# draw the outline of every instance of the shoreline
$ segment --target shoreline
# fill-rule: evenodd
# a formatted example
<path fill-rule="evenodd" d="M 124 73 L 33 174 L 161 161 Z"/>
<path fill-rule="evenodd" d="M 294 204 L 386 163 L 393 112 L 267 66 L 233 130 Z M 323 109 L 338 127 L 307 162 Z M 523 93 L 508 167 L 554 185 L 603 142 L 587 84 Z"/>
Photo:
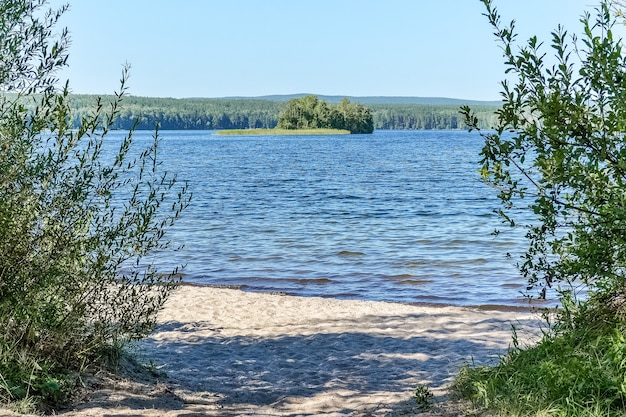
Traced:
<path fill-rule="evenodd" d="M 534 313 L 540 310 L 551 309 L 551 307 L 539 304 L 535 305 L 528 304 L 528 306 L 518 305 L 494 304 L 458 305 L 447 303 L 443 303 L 419 301 L 413 302 L 394 301 L 352 298 L 339 298 L 331 296 L 321 295 L 310 296 L 293 293 L 286 291 L 267 291 L 249 290 L 245 284 L 238 285 L 234 284 L 219 284 L 203 283 L 182 281 L 179 285 L 182 286 L 203 287 L 219 289 L 226 289 L 239 291 L 247 293 L 253 293 L 273 295 L 280 295 L 293 297 L 312 298 L 317 298 L 353 301 L 365 301 L 389 303 L 413 306 L 434 307 L 449 307 L 464 308 L 485 311 L 512 312 L 527 313 Z M 539 303 L 547 304 L 544 300 Z"/>
<path fill-rule="evenodd" d="M 136 351 L 142 361 L 166 377 L 157 377 L 157 381 L 139 388 L 123 385 L 121 389 L 107 388 L 90 393 L 74 410 L 58 414 L 67 417 L 85 417 L 99 415 L 175 416 L 185 413 L 212 416 L 294 416 L 298 415 L 351 416 L 417 416 L 413 394 L 417 385 L 425 385 L 434 393 L 436 403 L 431 415 L 454 416 L 455 405 L 448 401 L 448 389 L 461 366 L 470 363 L 477 365 L 494 363 L 511 344 L 511 325 L 515 324 L 520 340 L 533 340 L 532 330 L 536 330 L 536 318 L 531 312 L 490 311 L 450 306 L 420 306 L 379 301 L 343 300 L 250 292 L 194 284 L 182 285 L 174 291 L 159 316 L 156 330 L 146 339 L 136 344 Z"/>
<path fill-rule="evenodd" d="M 342 129 L 322 128 L 300 129 L 290 129 L 268 128 L 253 128 L 249 129 L 225 129 L 215 130 L 214 136 L 255 136 L 259 135 L 268 136 L 295 136 L 328 135 L 348 135 L 352 132 Z"/>
<path fill-rule="evenodd" d="M 461 416 L 463 406 L 449 401 L 448 390 L 460 367 L 469 363 L 476 365 L 495 363 L 512 342 L 511 325 L 515 325 L 520 341 L 533 340 L 537 319 L 533 313 L 474 309 L 465 307 L 413 305 L 379 301 L 348 300 L 249 292 L 228 288 L 216 288 L 200 284 L 184 284 L 174 291 L 159 315 L 156 329 L 147 339 L 136 343 L 134 353 L 154 374 L 147 380 L 132 375 L 107 382 L 100 378 L 73 409 L 56 414 L 64 417 L 119 416 L 129 415 L 145 417 L 189 415 L 222 416 L 250 415 L 255 416 Z M 412 396 L 417 385 L 426 385 L 434 395 L 435 406 L 430 413 L 419 414 Z"/>

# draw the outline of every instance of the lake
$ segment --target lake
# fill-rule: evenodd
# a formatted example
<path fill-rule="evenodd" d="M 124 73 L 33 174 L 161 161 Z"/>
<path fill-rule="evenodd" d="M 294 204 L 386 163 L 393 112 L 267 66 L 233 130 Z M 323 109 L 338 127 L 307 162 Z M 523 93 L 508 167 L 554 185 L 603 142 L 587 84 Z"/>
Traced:
<path fill-rule="evenodd" d="M 524 231 L 502 226 L 499 217 L 492 212 L 500 206 L 495 191 L 481 181 L 478 163 L 482 140 L 477 134 L 460 131 L 377 131 L 371 135 L 307 136 L 259 136 L 221 137 L 210 131 L 162 131 L 161 157 L 167 169 L 189 183 L 193 196 L 192 204 L 168 235 L 174 243 L 186 245 L 180 252 L 155 255 L 155 263 L 168 267 L 176 263 L 185 263 L 184 280 L 188 282 L 239 287 L 251 291 L 282 292 L 299 295 L 415 303 L 441 303 L 455 305 L 525 305 L 525 282 L 513 264 L 524 248 Z M 150 140 L 152 132 L 140 131 L 135 134 L 139 143 Z M 491 235 L 495 228 L 503 229 L 498 238 Z M 112 139 L 123 133 L 112 132 Z"/>

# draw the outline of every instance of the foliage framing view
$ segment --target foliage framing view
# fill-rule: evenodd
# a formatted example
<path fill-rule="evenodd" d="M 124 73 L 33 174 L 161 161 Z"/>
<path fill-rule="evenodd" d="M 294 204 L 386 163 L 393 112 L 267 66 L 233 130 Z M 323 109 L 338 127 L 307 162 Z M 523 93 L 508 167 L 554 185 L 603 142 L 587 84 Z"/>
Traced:
<path fill-rule="evenodd" d="M 626 289 L 626 147 L 624 136 L 626 129 L 626 61 L 619 42 L 613 39 L 612 27 L 614 22 L 608 4 L 604 3 L 599 10 L 596 22 L 590 22 L 588 15 L 584 20 L 584 35 L 582 45 L 569 43 L 569 36 L 561 27 L 553 33 L 554 63 L 548 68 L 541 50 L 541 43 L 534 37 L 516 55 L 514 24 L 502 28 L 499 17 L 489 1 L 485 1 L 489 18 L 502 45 L 509 73 L 518 76 L 515 86 L 503 81 L 503 107 L 497 112 L 499 120 L 495 133 L 484 133 L 485 145 L 482 151 L 482 176 L 498 189 L 504 206 L 503 215 L 514 225 L 513 211 L 517 206 L 526 207 L 526 198 L 532 198 L 531 208 L 537 216 L 538 224 L 529 228 L 530 247 L 521 265 L 521 270 L 529 281 L 529 288 L 539 287 L 540 292 L 559 283 L 581 282 L 590 288 L 594 297 L 608 297 L 607 301 L 620 301 Z M 465 106 L 466 122 L 470 129 L 478 129 L 476 119 Z"/>
<path fill-rule="evenodd" d="M 458 391 L 482 405 L 502 410 L 513 415 L 598 416 L 622 416 L 626 410 L 626 216 L 626 60 L 619 40 L 613 34 L 615 19 L 611 11 L 614 3 L 604 0 L 596 10 L 595 19 L 588 13 L 582 18 L 583 34 L 579 40 L 560 27 L 552 33 L 552 57 L 544 53 L 542 43 L 532 36 L 522 48 L 517 46 L 514 21 L 504 26 L 491 0 L 483 0 L 489 20 L 501 45 L 510 81 L 502 82 L 503 107 L 499 110 L 495 132 L 481 133 L 485 140 L 482 156 L 482 173 L 485 180 L 499 190 L 504 219 L 514 227 L 516 210 L 532 209 L 537 223 L 528 226 L 529 247 L 518 265 L 528 281 L 528 290 L 535 290 L 541 298 L 552 287 L 560 294 L 561 307 L 551 319 L 538 344 L 528 348 L 517 345 L 493 368 L 464 369 L 457 382 Z M 462 109 L 469 128 L 478 130 L 478 119 L 467 106 Z M 587 291 L 584 297 L 579 297 L 575 290 L 581 287 Z"/>
<path fill-rule="evenodd" d="M 59 91 L 54 73 L 66 64 L 68 39 L 66 30 L 55 36 L 55 25 L 65 9 L 46 11 L 45 0 L 1 0 L 0 8 L 0 91 L 12 93 L 0 96 L 0 402 L 16 401 L 33 405 L 58 403 L 73 389 L 75 373 L 100 361 L 107 352 L 114 352 L 127 341 L 145 336 L 152 328 L 157 312 L 178 280 L 176 267 L 164 274 L 152 267 L 145 255 L 168 248 L 168 242 L 162 239 L 166 230 L 188 204 L 190 196 L 185 186 L 177 186 L 174 178 L 162 172 L 157 160 L 158 134 L 151 146 L 143 150 L 135 149 L 132 130 L 121 143 L 116 157 L 105 158 L 102 153 L 103 141 L 117 115 L 125 90 L 126 70 L 122 78 L 120 91 L 106 108 L 98 101 L 89 116 L 83 117 L 78 130 L 70 130 L 72 117 L 68 101 L 67 85 Z"/>

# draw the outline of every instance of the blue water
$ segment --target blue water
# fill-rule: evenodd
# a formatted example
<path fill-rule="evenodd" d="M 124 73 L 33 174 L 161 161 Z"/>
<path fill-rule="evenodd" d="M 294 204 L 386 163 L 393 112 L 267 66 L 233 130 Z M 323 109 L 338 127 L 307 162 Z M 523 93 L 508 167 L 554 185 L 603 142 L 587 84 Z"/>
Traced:
<path fill-rule="evenodd" d="M 500 220 L 492 211 L 498 207 L 497 192 L 482 182 L 477 170 L 482 141 L 479 136 L 462 131 L 376 131 L 373 135 L 224 137 L 205 131 L 162 131 L 161 157 L 167 169 L 189 183 L 193 196 L 192 204 L 168 235 L 174 243 L 186 245 L 181 251 L 154 256 L 158 265 L 186 264 L 184 280 L 188 282 L 234 286 L 253 291 L 285 292 L 299 295 L 406 302 L 445 303 L 455 305 L 522 305 L 525 282 L 513 264 L 524 248 L 523 230 L 512 230 L 502 226 Z M 150 140 L 152 132 L 136 132 L 139 143 Z M 491 234 L 496 227 L 504 230 L 497 238 Z"/>

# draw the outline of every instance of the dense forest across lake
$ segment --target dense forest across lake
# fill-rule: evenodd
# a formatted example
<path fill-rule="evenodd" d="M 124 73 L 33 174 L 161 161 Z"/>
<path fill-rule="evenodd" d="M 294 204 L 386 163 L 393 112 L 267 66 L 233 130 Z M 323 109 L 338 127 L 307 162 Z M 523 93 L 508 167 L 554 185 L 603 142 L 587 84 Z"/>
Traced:
<path fill-rule="evenodd" d="M 188 98 L 184 99 L 137 97 L 131 96 L 124 99 L 120 115 L 113 127 L 119 129 L 129 129 L 139 119 L 138 129 L 153 129 L 158 122 L 162 130 L 209 130 L 230 129 L 273 128 L 277 125 L 281 111 L 285 108 L 287 101 L 297 95 L 291 96 L 269 96 L 258 98 Z M 353 101 L 362 103 L 371 110 L 375 129 L 401 130 L 460 129 L 465 127 L 463 118 L 459 113 L 459 105 L 469 104 L 475 111 L 484 128 L 489 128 L 495 124 L 496 117 L 494 113 L 498 107 L 496 102 L 475 102 L 452 99 L 396 97 L 348 97 Z M 97 95 L 71 95 L 71 102 L 74 117 L 73 124 L 77 127 L 80 123 L 80 118 L 93 110 Z M 318 96 L 332 103 L 340 96 Z M 104 102 L 112 100 L 112 96 L 101 96 Z"/>

